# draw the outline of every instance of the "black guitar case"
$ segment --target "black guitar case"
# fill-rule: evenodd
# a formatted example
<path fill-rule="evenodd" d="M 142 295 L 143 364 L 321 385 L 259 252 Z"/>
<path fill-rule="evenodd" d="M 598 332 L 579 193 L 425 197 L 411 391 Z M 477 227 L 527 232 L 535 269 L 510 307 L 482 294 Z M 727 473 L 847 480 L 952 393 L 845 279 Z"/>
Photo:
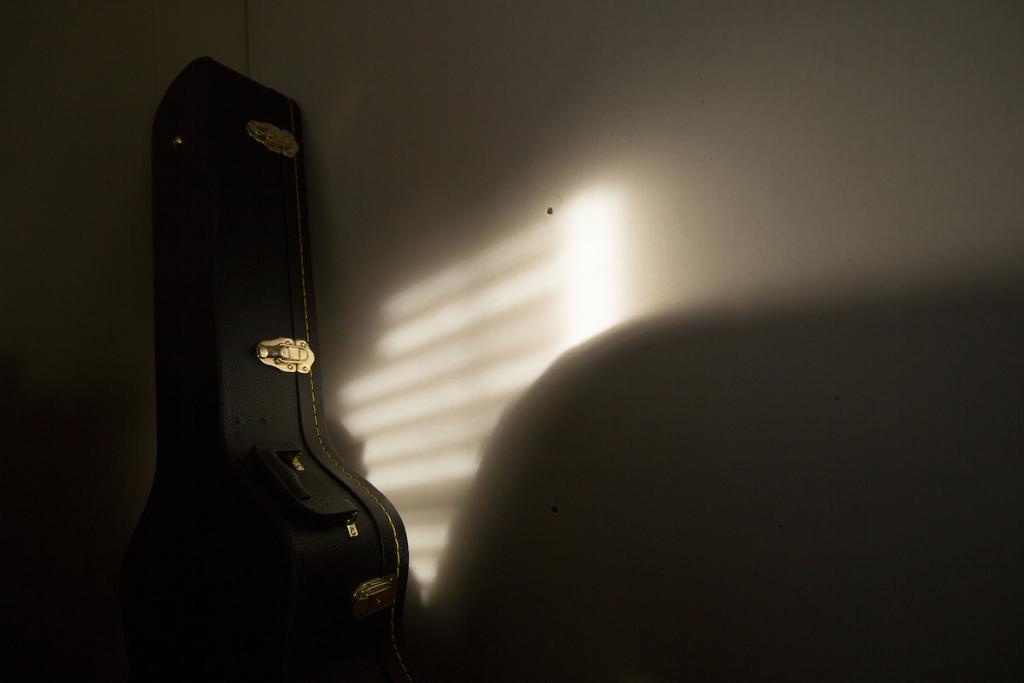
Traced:
<path fill-rule="evenodd" d="M 122 573 L 122 608 L 132 681 L 411 681 L 403 648 L 401 614 L 408 572 L 408 549 L 403 525 L 394 507 L 334 450 L 325 430 L 303 169 L 303 144 L 298 107 L 286 97 L 205 58 L 194 61 L 175 79 L 158 108 L 153 131 L 153 173 L 158 464 L 151 494 L 127 552 Z"/>

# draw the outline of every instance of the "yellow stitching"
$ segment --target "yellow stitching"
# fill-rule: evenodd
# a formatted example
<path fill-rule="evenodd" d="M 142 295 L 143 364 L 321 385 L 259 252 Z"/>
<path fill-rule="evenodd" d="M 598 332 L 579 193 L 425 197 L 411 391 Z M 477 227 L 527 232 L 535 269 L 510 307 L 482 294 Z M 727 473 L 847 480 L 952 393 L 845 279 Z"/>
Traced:
<path fill-rule="evenodd" d="M 360 488 L 380 507 L 390 527 L 395 545 L 396 563 L 395 577 L 396 581 L 400 578 L 401 566 L 400 546 L 395 525 L 387 509 L 380 499 L 362 482 L 358 480 L 337 460 L 331 454 L 326 447 L 321 434 L 318 421 L 318 411 L 312 371 L 309 375 L 309 382 L 312 401 L 312 413 L 314 429 L 321 451 L 354 483 Z M 298 159 L 296 155 L 293 159 L 297 221 L 297 229 L 300 264 L 300 273 L 306 341 L 310 342 L 308 308 L 304 261 L 304 252 L 301 228 L 302 220 L 298 174 Z M 390 611 L 390 634 L 394 652 L 407 679 L 413 681 L 410 674 L 399 651 L 395 630 L 395 605 L 393 604 Z M 288 99 L 292 133 L 295 131 L 294 111 L 292 101 Z"/>

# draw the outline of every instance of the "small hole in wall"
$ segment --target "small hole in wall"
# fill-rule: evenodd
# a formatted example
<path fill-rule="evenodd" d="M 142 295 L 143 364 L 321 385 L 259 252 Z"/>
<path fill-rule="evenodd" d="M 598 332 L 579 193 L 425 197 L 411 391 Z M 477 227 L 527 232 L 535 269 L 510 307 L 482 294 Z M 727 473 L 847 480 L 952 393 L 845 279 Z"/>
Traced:
<path fill-rule="evenodd" d="M 553 215 L 554 212 L 553 207 L 548 207 L 546 211 L 547 215 Z"/>
<path fill-rule="evenodd" d="M 557 505 L 552 505 L 551 508 L 550 507 L 552 513 L 558 513 L 559 511 L 559 509 Z"/>

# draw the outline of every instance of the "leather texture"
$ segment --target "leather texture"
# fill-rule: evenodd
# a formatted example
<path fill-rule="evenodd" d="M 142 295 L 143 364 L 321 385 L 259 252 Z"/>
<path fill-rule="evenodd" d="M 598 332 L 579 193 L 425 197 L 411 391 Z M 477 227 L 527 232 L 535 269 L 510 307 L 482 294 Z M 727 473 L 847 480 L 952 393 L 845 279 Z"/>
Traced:
<path fill-rule="evenodd" d="M 332 446 L 324 424 L 319 369 L 315 362 L 309 374 L 284 372 L 257 361 L 254 350 L 259 342 L 283 336 L 317 346 L 308 225 L 306 221 L 301 124 L 297 106 L 284 96 L 205 58 L 192 62 L 173 83 L 158 108 L 153 133 L 153 162 L 158 460 L 151 495 L 128 550 L 122 574 L 122 606 L 133 681 L 231 680 L 264 681 L 412 681 L 402 644 L 401 611 L 408 573 L 408 549 L 401 518 L 386 498 L 352 470 Z M 395 605 L 359 620 L 353 616 L 353 591 L 365 580 L 397 574 L 399 589 Z M 274 151 L 247 134 L 248 121 L 265 122 L 292 133 L 300 146 L 294 159 Z M 359 534 L 352 538 L 347 526 L 354 522 Z"/>

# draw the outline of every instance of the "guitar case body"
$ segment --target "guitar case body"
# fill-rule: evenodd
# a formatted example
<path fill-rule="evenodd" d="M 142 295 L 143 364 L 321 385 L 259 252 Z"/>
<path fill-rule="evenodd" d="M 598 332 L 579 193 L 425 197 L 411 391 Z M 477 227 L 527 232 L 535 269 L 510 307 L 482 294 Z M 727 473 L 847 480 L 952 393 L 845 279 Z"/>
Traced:
<path fill-rule="evenodd" d="M 401 614 L 408 573 L 408 549 L 402 521 L 390 502 L 347 464 L 328 439 L 318 363 L 318 347 L 303 169 L 303 142 L 298 108 L 290 99 L 204 57 L 191 63 L 174 81 L 158 108 L 153 131 L 153 175 L 158 458 L 152 490 L 125 557 L 121 582 L 122 610 L 132 681 L 411 681 L 402 641 Z"/>

